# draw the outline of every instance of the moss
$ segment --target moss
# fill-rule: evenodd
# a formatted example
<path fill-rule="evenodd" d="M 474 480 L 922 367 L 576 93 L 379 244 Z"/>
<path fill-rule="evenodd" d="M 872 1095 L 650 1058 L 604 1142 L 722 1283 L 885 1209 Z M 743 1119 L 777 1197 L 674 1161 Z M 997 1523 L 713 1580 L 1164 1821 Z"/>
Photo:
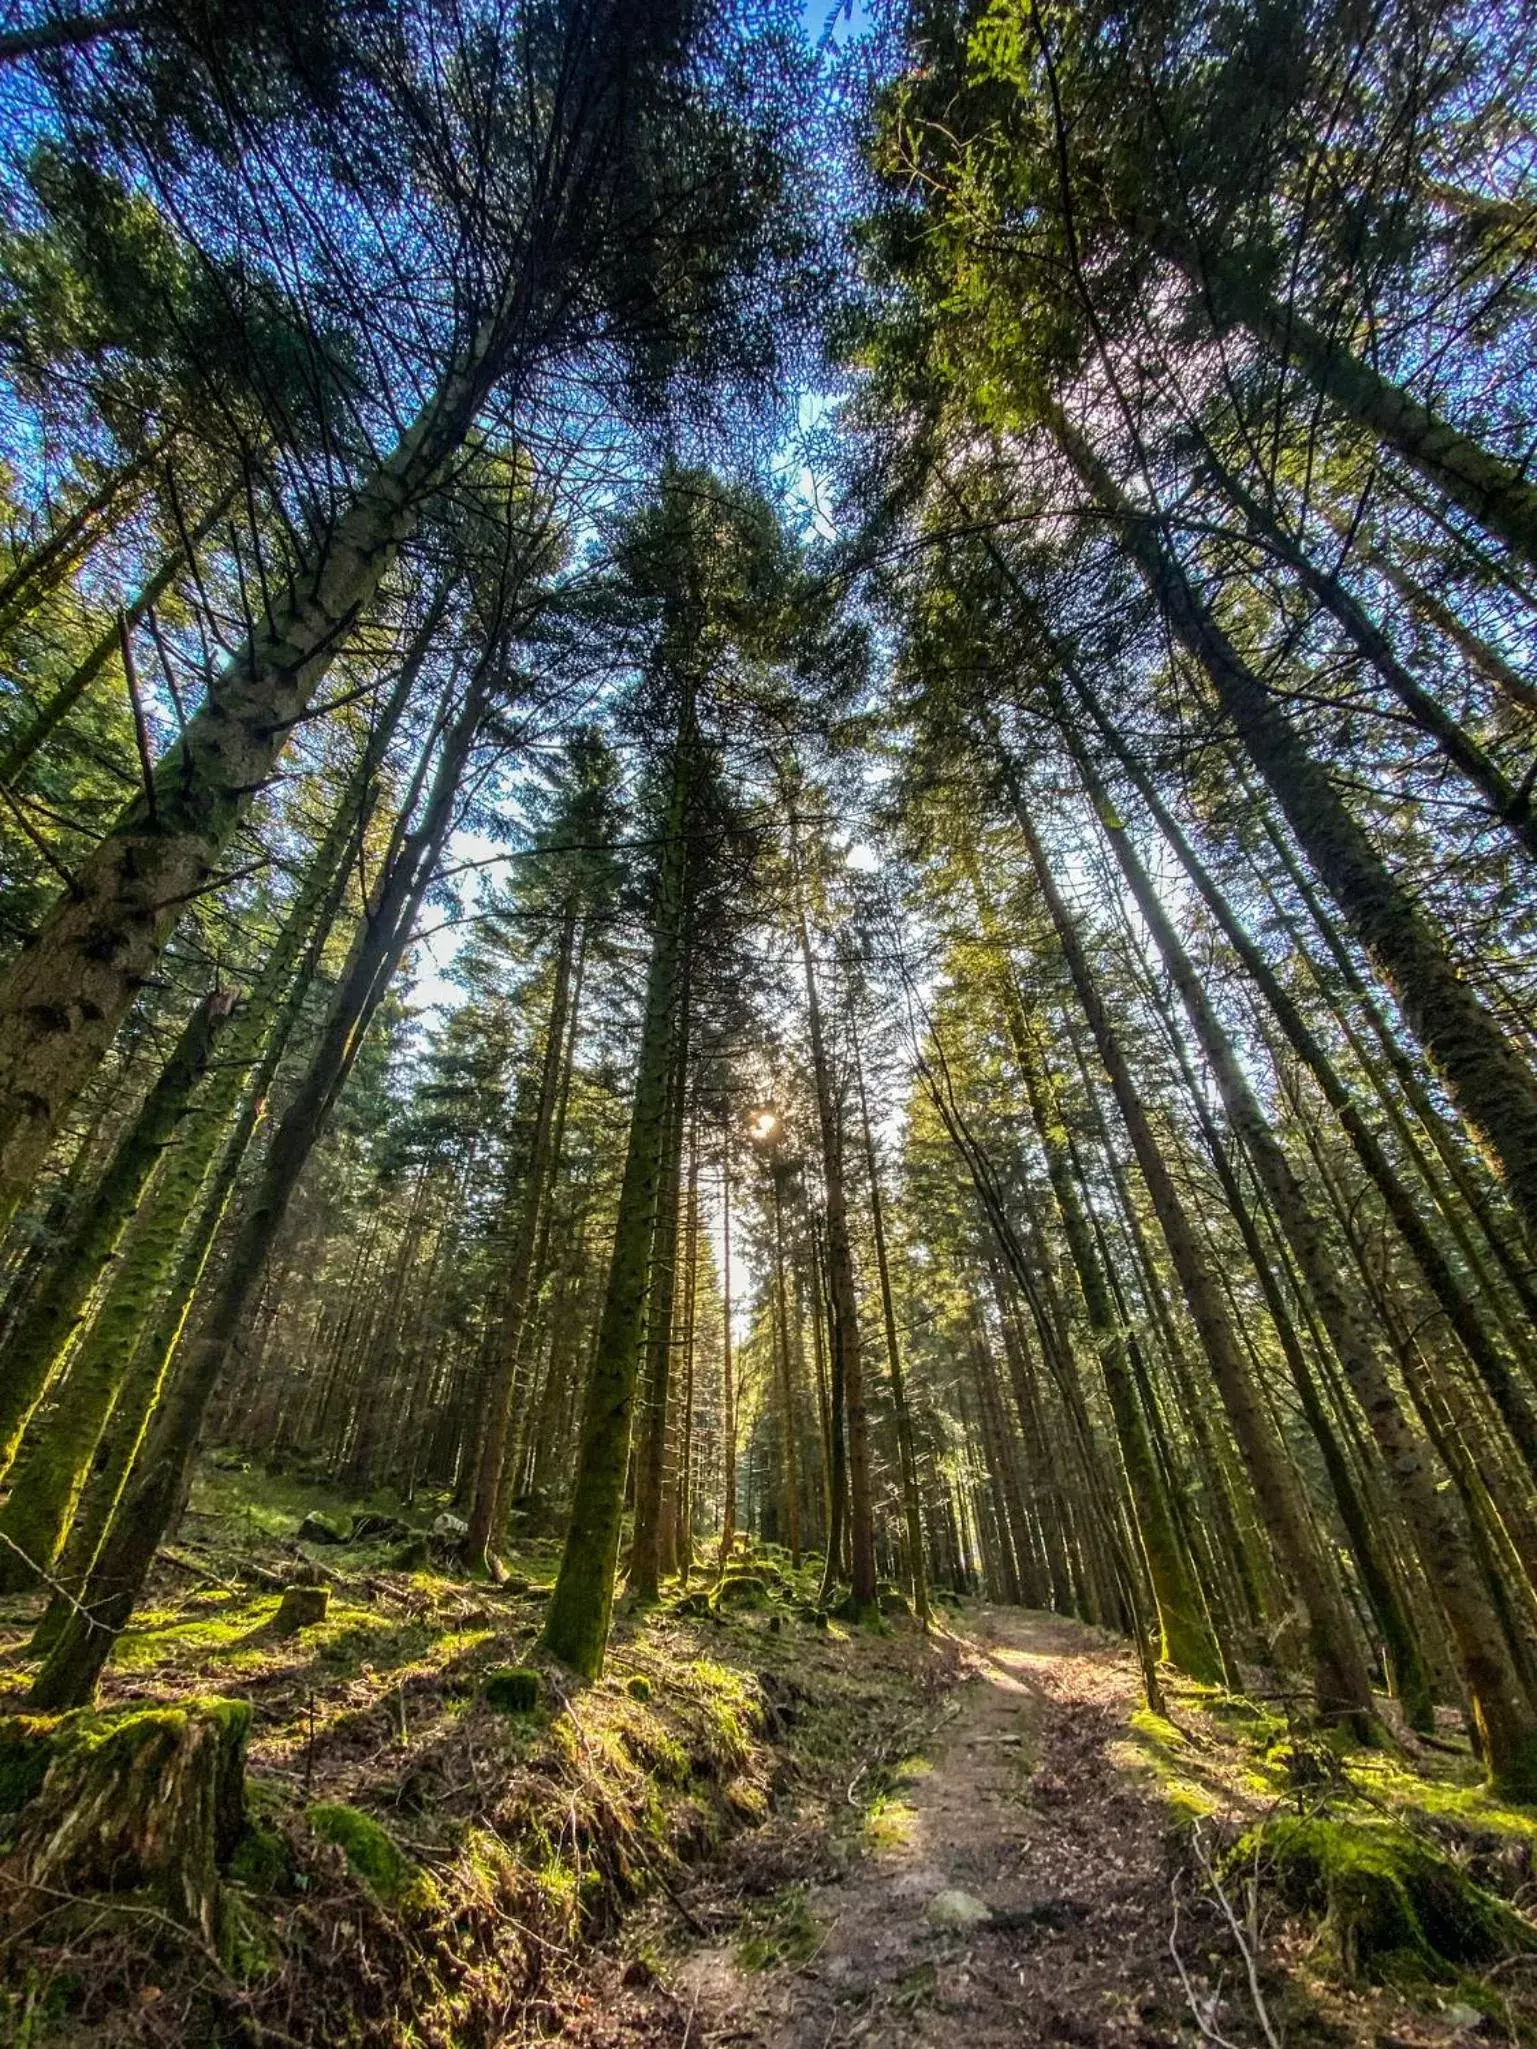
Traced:
<path fill-rule="evenodd" d="M 766 1820 L 770 1811 L 767 1791 L 757 1780 L 740 1775 L 726 1782 L 722 1789 L 722 1796 L 727 1806 L 740 1820 L 755 1826 Z"/>
<path fill-rule="evenodd" d="M 652 1695 L 652 1682 L 645 1674 L 634 1674 L 626 1682 L 625 1689 L 630 1698 L 642 1702 L 649 1701 Z"/>
<path fill-rule="evenodd" d="M 1339 1786 L 1347 1783 L 1347 1775 L 1340 1750 L 1329 1736 L 1294 1735 L 1270 1745 L 1262 1759 L 1262 1770 L 1270 1782 L 1291 1789 L 1305 1789 Z"/>
<path fill-rule="evenodd" d="M 243 1743 L 254 1715 L 251 1702 L 215 1696 L 194 1696 L 174 1703 L 97 1713 L 88 1711 L 57 1719 L 54 1749 L 61 1755 L 68 1750 L 90 1755 L 110 1744 L 128 1758 L 166 1732 L 179 1736 L 191 1720 L 210 1722 L 229 1742 Z"/>
<path fill-rule="evenodd" d="M 759 1972 L 782 1965 L 803 1966 L 816 1954 L 824 1939 L 822 1929 L 808 1903 L 805 1887 L 796 1885 L 787 1888 L 764 1905 L 752 1910 L 736 1947 L 736 1960 L 743 1970 Z"/>
<path fill-rule="evenodd" d="M 40 1790 L 57 1749 L 61 1725 L 58 1717 L 17 1715 L 0 1722 L 0 1815 L 12 1815 L 26 1805 Z"/>
<path fill-rule="evenodd" d="M 1221 1803 L 1212 1787 L 1203 1781 L 1186 1737 L 1174 1723 L 1144 1707 L 1132 1713 L 1129 1723 L 1133 1741 L 1110 1746 L 1110 1761 L 1119 1768 L 1152 1777 L 1177 1822 L 1186 1822 L 1212 1814 Z"/>
<path fill-rule="evenodd" d="M 1509 1907 L 1476 1884 L 1445 1855 L 1394 1823 L 1317 1817 L 1278 1817 L 1242 1838 L 1231 1855 L 1234 1867 L 1260 1864 L 1286 1905 L 1319 1920 L 1337 1965 L 1347 1977 L 1381 1982 L 1452 1981 L 1465 1968 L 1484 1966 L 1512 1954 L 1537 1954 L 1537 1932 Z"/>
<path fill-rule="evenodd" d="M 228 1864 L 227 1878 L 251 1892 L 270 1893 L 286 1889 L 293 1877 L 293 1859 L 289 1843 L 278 1830 L 259 1820 L 249 1820 Z"/>
<path fill-rule="evenodd" d="M 862 1831 L 865 1845 L 873 1851 L 892 1850 L 904 1847 L 911 1839 L 917 1819 L 916 1809 L 893 1791 L 879 1793 L 867 1810 Z"/>
<path fill-rule="evenodd" d="M 482 1698 L 488 1706 L 508 1714 L 527 1715 L 536 1712 L 541 1702 L 542 1684 L 538 1671 L 525 1667 L 498 1667 L 488 1674 L 482 1688 Z"/>
<path fill-rule="evenodd" d="M 770 1590 L 766 1579 L 762 1573 L 731 1570 L 723 1576 L 715 1596 L 716 1605 L 721 1608 L 741 1608 L 762 1609 L 770 1604 Z"/>
<path fill-rule="evenodd" d="M 1185 1747 L 1186 1739 L 1178 1728 L 1163 1716 L 1144 1706 L 1134 1711 L 1130 1718 L 1130 1728 L 1151 1747 L 1171 1752 Z"/>
<path fill-rule="evenodd" d="M 881 1614 L 878 1602 L 861 1602 L 850 1589 L 835 1605 L 831 1611 L 839 1620 L 863 1627 L 876 1628 L 881 1626 Z"/>
<path fill-rule="evenodd" d="M 320 1803 L 310 1807 L 306 1816 L 314 1833 L 342 1850 L 352 1871 L 361 1879 L 382 1905 L 396 1910 L 429 1904 L 431 1897 L 431 1883 L 378 1822 L 355 1808 L 339 1803 Z"/>

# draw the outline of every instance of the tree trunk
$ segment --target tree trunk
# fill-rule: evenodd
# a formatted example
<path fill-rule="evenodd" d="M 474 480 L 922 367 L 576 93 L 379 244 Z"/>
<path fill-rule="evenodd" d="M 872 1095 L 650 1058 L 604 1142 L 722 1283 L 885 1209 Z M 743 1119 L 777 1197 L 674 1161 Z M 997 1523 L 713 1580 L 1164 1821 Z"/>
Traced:
<path fill-rule="evenodd" d="M 1327 1716 L 1348 1718 L 1366 1732 L 1371 1726 L 1370 1686 L 1337 1581 L 1319 1550 L 1295 1475 L 1237 1342 L 1236 1334 L 1136 1088 L 1118 1038 L 1101 1001 L 1075 928 L 1058 890 L 1011 767 L 1005 762 L 1015 815 L 1081 1005 L 1119 1107 L 1179 1279 L 1248 1469 L 1273 1543 L 1303 1602 L 1319 1710 Z"/>
<path fill-rule="evenodd" d="M 503 1309 L 497 1361 L 485 1395 L 480 1448 L 464 1553 L 473 1567 L 490 1573 L 495 1548 L 505 1541 L 505 1529 L 496 1522 L 511 1422 L 511 1406 L 534 1269 L 535 1252 L 549 1195 L 553 1132 L 564 1083 L 564 1056 L 577 933 L 577 905 L 573 899 L 562 912 L 533 1135 Z"/>
<path fill-rule="evenodd" d="M 801 886 L 798 846 L 794 843 L 795 825 L 792 818 L 792 861 L 795 872 L 797 927 L 806 988 L 826 1202 L 826 1251 L 828 1282 L 834 1310 L 833 1341 L 833 1380 L 840 1387 L 846 1412 L 851 1593 L 856 1612 L 873 1609 L 877 1593 L 870 1477 L 869 1431 L 862 1376 L 856 1289 L 848 1226 L 844 1172 L 843 1137 L 827 1052 L 819 995 Z"/>
<path fill-rule="evenodd" d="M 1484 1595 L 1479 1573 L 1452 1496 L 1441 1490 L 1368 1333 L 1341 1285 L 1339 1264 L 1207 998 L 1205 989 L 1095 771 L 1068 728 L 1068 744 L 1134 901 L 1181 999 L 1214 1078 L 1230 1123 L 1242 1140 L 1318 1310 L 1340 1363 L 1370 1425 L 1424 1568 L 1452 1628 L 1463 1676 L 1497 1784 L 1524 1797 L 1537 1794 L 1537 1722 L 1509 1660 L 1500 1626 Z M 1537 1456 L 1537 1426 L 1523 1402 L 1515 1412 L 1527 1457 Z"/>
<path fill-rule="evenodd" d="M 1512 1200 L 1532 1228 L 1537 1231 L 1537 1079 L 1454 967 L 1424 915 L 1393 877 L 1273 700 L 1194 593 L 1153 523 L 1131 504 L 1077 432 L 1058 414 L 1054 429 L 1080 476 L 1114 524 L 1125 547 L 1162 605 L 1175 634 L 1207 671 L 1221 704 L 1274 793 L 1288 823 L 1397 1000 L 1407 1020 L 1493 1160 L 1498 1161 Z"/>
<path fill-rule="evenodd" d="M 783 1216 L 783 1190 L 788 1171 L 778 1160 L 770 1162 L 774 1227 L 774 1317 L 781 1412 L 783 1421 L 782 1470 L 788 1543 L 794 1567 L 799 1567 L 801 1543 L 797 1436 L 785 1267 Z"/>
<path fill-rule="evenodd" d="M 39 1711 L 86 1704 L 115 1641 L 138 1599 L 156 1551 L 178 1507 L 185 1475 L 210 1400 L 257 1296 L 265 1266 L 301 1173 L 355 1062 L 370 1023 L 403 953 L 450 827 L 461 774 L 487 711 L 485 663 L 444 743 L 422 820 L 400 843 L 334 998 L 307 1071 L 276 1132 L 197 1339 L 177 1364 L 97 1559 L 81 1605 L 70 1617 L 34 1684 L 28 1700 Z"/>
<path fill-rule="evenodd" d="M 870 1197 L 873 1236 L 898 1447 L 899 1466 L 915 1611 L 921 1627 L 927 1629 L 929 1621 L 928 1582 L 923 1525 L 916 1461 L 895 1312 L 886 1241 L 883 1200 L 878 1161 L 870 1121 L 857 1026 L 851 1010 L 850 1036 Z"/>
<path fill-rule="evenodd" d="M 1048 1176 L 1095 1343 L 1125 1467 L 1134 1515 L 1145 1553 L 1157 1611 L 1162 1656 L 1198 1681 L 1219 1683 L 1222 1661 L 1195 1585 L 1185 1547 L 1173 1520 L 1129 1373 L 1128 1350 L 1135 1336 L 1122 1325 L 1079 1198 L 1067 1151 L 1064 1127 L 1044 1088 L 1024 1012 L 1006 960 L 1000 957 L 997 981 L 1009 1033 L 1047 1165 Z M 995 911 L 973 852 L 968 850 L 967 863 L 983 936 L 996 951 L 999 945 Z"/>
<path fill-rule="evenodd" d="M 0 1389 L 0 1472 L 10 1467 L 30 1413 L 71 1341 L 79 1317 L 123 1235 L 207 1067 L 216 1040 L 234 1009 L 234 993 L 218 990 L 199 1002 L 161 1073 L 107 1167 L 76 1229 L 56 1254 L 49 1278 L 37 1289 L 22 1320 L 7 1342 L 4 1381 Z"/>
<path fill-rule="evenodd" d="M 645 1326 L 651 1247 L 665 1157 L 670 1084 L 682 1020 L 690 884 L 687 835 L 697 746 L 691 697 L 684 705 L 674 749 L 656 897 L 655 924 L 628 1142 L 606 1292 L 583 1408 L 569 1526 L 542 1638 L 545 1649 L 584 1676 L 596 1677 L 602 1669 L 612 1608 L 636 1385 Z"/>
<path fill-rule="evenodd" d="M 1529 856 L 1537 856 L 1537 820 L 1529 793 L 1513 785 L 1476 739 L 1410 674 L 1385 635 L 1337 578 L 1322 571 L 1306 550 L 1208 449 L 1206 461 L 1221 488 L 1238 508 L 1256 539 L 1280 562 L 1289 567 L 1339 627 L 1352 646 L 1368 661 L 1414 723 L 1483 797 L 1494 817 L 1506 826 Z"/>
<path fill-rule="evenodd" d="M 362 483 L 316 555 L 274 598 L 267 618 L 214 681 L 205 702 L 155 769 L 152 788 L 129 805 L 75 875 L 75 883 L 0 982 L 0 1223 L 11 1215 L 62 1118 L 103 1055 L 189 904 L 204 890 L 256 794 L 265 786 L 321 679 L 351 635 L 471 421 L 485 387 L 495 336 L 487 329 L 464 365 L 450 374 L 387 459 Z"/>
<path fill-rule="evenodd" d="M 244 1827 L 244 1751 L 253 1711 L 246 1700 L 195 1699 L 172 1705 L 119 1709 L 106 1728 L 34 1727 L 25 1740 L 47 1756 L 47 1774 L 37 1795 L 20 1810 L 0 1865 L 0 1887 L 14 1935 L 37 1921 L 38 1902 L 125 1893 L 135 1902 L 147 1896 L 218 1957 L 226 1945 L 221 1877 Z"/>
<path fill-rule="evenodd" d="M 723 1121 L 722 1142 L 722 1429 L 724 1466 L 722 1531 L 719 1560 L 722 1570 L 731 1555 L 735 1537 L 737 1510 L 736 1416 L 732 1350 L 731 1239 L 731 1131 L 728 1111 Z"/>
<path fill-rule="evenodd" d="M 1305 1021 L 1300 1010 L 1230 906 L 1225 895 L 1158 796 L 1157 791 L 1076 673 L 1068 673 L 1100 732 L 1147 805 L 1160 830 L 1275 1017 L 1291 1047 L 1311 1073 L 1346 1134 L 1361 1165 L 1378 1190 L 1421 1275 L 1494 1399 L 1501 1400 L 1496 1391 L 1512 1385 L 1512 1365 L 1495 1342 L 1480 1314 L 1330 1058 Z"/>
<path fill-rule="evenodd" d="M 13 788 L 25 768 L 120 653 L 123 631 L 133 632 L 166 593 L 187 564 L 186 552 L 179 548 L 171 552 L 133 600 L 96 641 L 90 652 L 0 753 L 0 785 Z M 195 550 L 224 516 L 240 487 L 236 485 L 226 492 L 204 516 L 188 538 Z"/>
<path fill-rule="evenodd" d="M 654 1602 L 658 1596 L 663 1558 L 663 1536 L 679 1235 L 679 1205 L 688 1080 L 689 1005 L 690 970 L 686 956 L 680 972 L 681 990 L 651 1248 L 646 1323 L 645 1397 L 635 1469 L 635 1506 L 632 1545 L 627 1586 L 629 1595 L 638 1602 Z"/>
<path fill-rule="evenodd" d="M 1526 562 L 1537 565 L 1537 490 L 1514 465 L 1488 451 L 1290 307 L 1276 307 L 1236 260 L 1200 260 L 1174 250 L 1175 257 L 1197 288 L 1218 331 L 1242 324 L 1286 363 L 1295 363 L 1315 388 L 1346 416 L 1390 448 L 1488 532 L 1496 535 Z"/>
<path fill-rule="evenodd" d="M 1484 639 L 1469 628 L 1456 612 L 1388 555 L 1356 536 L 1351 543 L 1362 564 L 1384 578 L 1414 613 L 1448 639 L 1480 675 L 1512 703 L 1528 713 L 1537 712 L 1537 689 Z"/>
<path fill-rule="evenodd" d="M 827 1337 L 829 1395 L 828 1520 L 826 1555 L 818 1602 L 825 1607 L 830 1604 L 843 1572 L 847 1543 L 848 1503 L 848 1472 L 843 1352 L 837 1340 L 838 1310 L 828 1278 L 824 1222 L 814 1215 L 811 1220 L 813 1276 L 818 1315 L 823 1319 Z"/>

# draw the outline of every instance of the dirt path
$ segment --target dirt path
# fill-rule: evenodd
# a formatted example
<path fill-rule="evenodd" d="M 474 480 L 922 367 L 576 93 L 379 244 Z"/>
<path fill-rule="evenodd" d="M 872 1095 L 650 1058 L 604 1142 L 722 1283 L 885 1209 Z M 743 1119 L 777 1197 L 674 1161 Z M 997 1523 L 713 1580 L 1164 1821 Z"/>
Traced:
<path fill-rule="evenodd" d="M 743 1968 L 741 1941 L 698 1949 L 669 1974 L 673 1994 L 688 2012 L 691 2049 L 732 2044 L 762 2049 L 828 2049 L 857 2041 L 882 2045 L 1109 2044 L 1166 2045 L 1191 2034 L 1189 2013 L 1170 1954 L 1171 1897 L 1166 1855 L 1168 1811 L 1136 1773 L 1110 1755 L 1137 1700 L 1137 1673 L 1126 1650 L 1058 1617 L 995 1609 L 967 1619 L 972 1676 L 957 1697 L 955 1714 L 929 1752 L 932 1767 L 906 1776 L 869 1831 L 873 1846 L 806 1890 L 801 1922 L 809 1955 L 762 1970 Z M 954 1925 L 967 1911 L 957 1892 L 985 1905 L 991 1918 L 974 1926 Z M 1242 2015 L 1224 2018 L 1243 2037 Z"/>

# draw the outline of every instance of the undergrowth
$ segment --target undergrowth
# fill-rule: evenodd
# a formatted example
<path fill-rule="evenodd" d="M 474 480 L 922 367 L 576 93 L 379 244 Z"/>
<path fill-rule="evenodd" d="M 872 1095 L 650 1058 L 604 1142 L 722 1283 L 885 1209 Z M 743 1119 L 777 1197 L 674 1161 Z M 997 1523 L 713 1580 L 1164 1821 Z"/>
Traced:
<path fill-rule="evenodd" d="M 832 1788 L 853 1832 L 890 1790 L 871 1728 L 890 1730 L 893 1758 L 905 1753 L 903 1731 L 942 1683 L 947 1653 L 902 1630 L 873 1644 L 816 1612 L 814 1573 L 769 1550 L 736 1562 L 723 1600 L 713 1572 L 643 1612 L 618 1615 L 605 1678 L 583 1688 L 535 1649 L 557 1553 L 552 1543 L 525 1544 L 504 1588 L 471 1581 L 431 1542 L 425 1567 L 393 1569 L 400 1533 L 357 1544 L 298 1543 L 299 1523 L 318 1509 L 345 1531 L 358 1504 L 307 1481 L 215 1465 L 201 1472 L 190 1515 L 101 1685 L 101 1711 L 222 1696 L 250 1704 L 245 1830 L 222 1868 L 228 1937 L 218 1955 L 134 1895 L 28 1902 L 0 1998 L 0 2038 L 45 2048 L 194 2041 L 471 2047 L 498 2038 L 508 2015 L 531 2007 L 647 1891 L 672 1892 L 683 1869 L 806 1788 Z M 763 1964 L 807 1952 L 816 1932 L 794 1890 L 744 1941 L 761 1945 Z M 282 1641 L 264 1634 L 285 1584 L 299 1577 L 330 1587 L 325 1619 Z M 0 1625 L 0 1712 L 17 1708 L 28 1678 L 26 1615 Z M 24 1805 L 46 1767 L 11 1722 L 0 1723 L 0 1773 Z M 363 1506 L 399 1518 L 400 1504 L 383 1498 Z"/>
<path fill-rule="evenodd" d="M 1391 1746 L 1360 1748 L 1341 1733 L 1296 1722 L 1272 1702 L 1174 1681 L 1165 1713 L 1135 1710 L 1114 1760 L 1152 1783 L 1170 1812 L 1172 1857 L 1235 1907 L 1259 1963 L 1283 1964 L 1308 1987 L 1311 2031 L 1370 2011 L 1384 2039 L 1394 2037 L 1404 2012 L 1455 2013 L 1510 2040 L 1537 2041 L 1537 1926 L 1529 1916 L 1536 1901 L 1537 1814 L 1497 1798 L 1467 1745 L 1446 1734 L 1429 1746 L 1408 1733 Z"/>

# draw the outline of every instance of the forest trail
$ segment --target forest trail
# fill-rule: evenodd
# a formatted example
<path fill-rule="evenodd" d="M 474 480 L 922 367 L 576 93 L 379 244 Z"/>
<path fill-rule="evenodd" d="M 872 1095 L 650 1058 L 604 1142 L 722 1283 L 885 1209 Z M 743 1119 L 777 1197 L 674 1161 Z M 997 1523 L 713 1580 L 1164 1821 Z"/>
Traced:
<path fill-rule="evenodd" d="M 800 1968 L 744 1969 L 740 1946 L 707 1946 L 689 1956 L 670 1987 L 687 2013 L 691 2049 L 730 2044 L 766 2049 L 829 2049 L 856 2041 L 884 2045 L 1101 2044 L 1171 2042 L 1188 2015 L 1168 1947 L 1172 1908 L 1166 1847 L 1170 1811 L 1144 1779 L 1111 1754 L 1139 1697 L 1137 1669 L 1126 1645 L 1052 1615 L 989 1608 L 967 1616 L 969 1677 L 927 1758 L 899 1778 L 897 1801 L 878 1812 L 866 1849 L 838 1876 L 810 1886 L 804 1905 L 819 1934 Z M 970 1927 L 936 1925 L 945 1893 L 968 1895 L 986 1905 L 992 1919 Z"/>

